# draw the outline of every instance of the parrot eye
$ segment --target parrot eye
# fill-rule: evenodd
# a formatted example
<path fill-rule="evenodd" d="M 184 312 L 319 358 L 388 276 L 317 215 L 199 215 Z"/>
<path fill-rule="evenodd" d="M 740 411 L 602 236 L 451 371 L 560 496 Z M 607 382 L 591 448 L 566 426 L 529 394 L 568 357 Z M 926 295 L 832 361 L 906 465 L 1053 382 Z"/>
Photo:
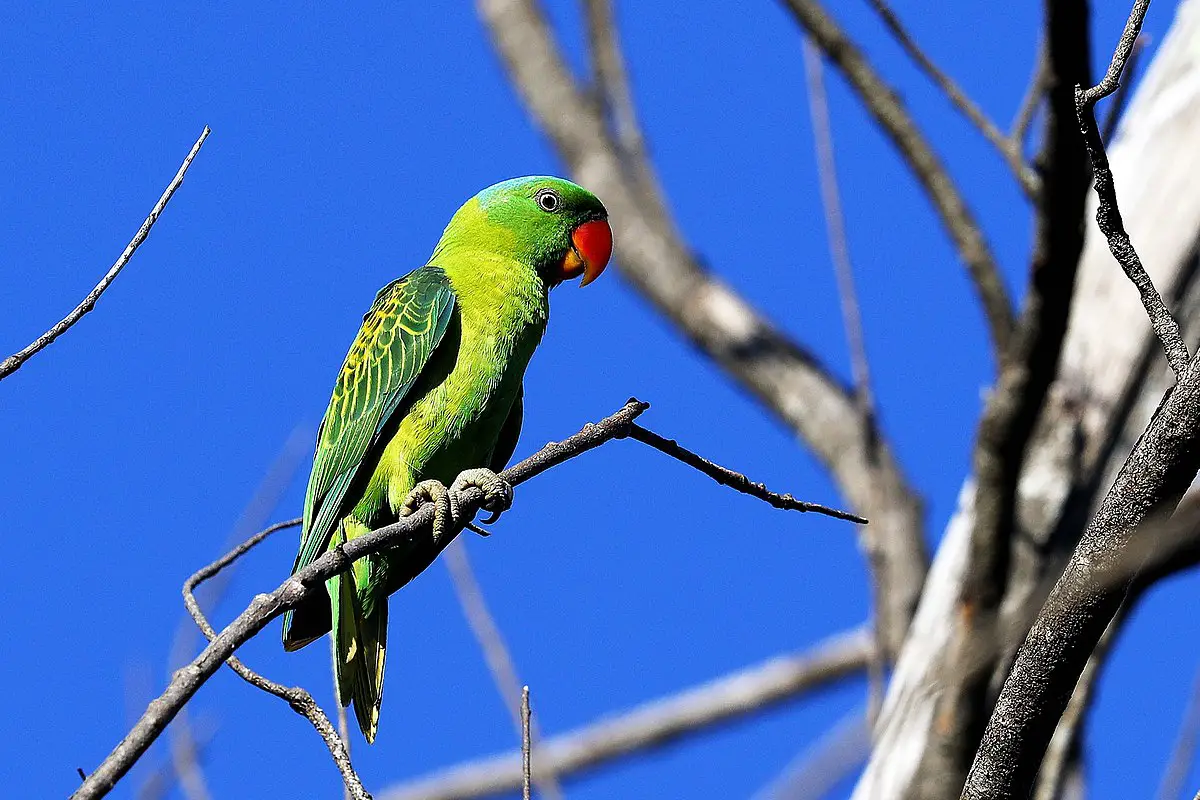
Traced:
<path fill-rule="evenodd" d="M 535 197 L 537 203 L 542 210 L 553 213 L 559 210 L 562 204 L 561 199 L 557 193 L 549 189 L 543 189 Z"/>

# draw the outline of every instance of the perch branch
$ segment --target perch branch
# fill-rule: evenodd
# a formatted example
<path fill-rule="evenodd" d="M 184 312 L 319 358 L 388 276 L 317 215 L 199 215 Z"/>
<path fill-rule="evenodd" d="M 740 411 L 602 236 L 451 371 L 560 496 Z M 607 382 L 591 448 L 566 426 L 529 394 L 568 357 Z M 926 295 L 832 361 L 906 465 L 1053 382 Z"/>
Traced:
<path fill-rule="evenodd" d="M 761 711 L 864 670 L 875 650 L 869 630 L 865 627 L 832 637 L 803 653 L 776 657 L 754 666 L 547 740 L 535 749 L 540 767 L 561 776 L 590 770 L 636 752 L 643 752 Z M 510 752 L 463 764 L 380 792 L 380 800 L 463 800 L 514 791 L 522 784 L 520 753 Z"/>
<path fill-rule="evenodd" d="M 286 687 L 251 670 L 235 656 L 231 655 L 225 661 L 235 673 L 249 684 L 285 700 L 293 710 L 307 719 L 322 738 L 342 776 L 346 791 L 353 800 L 370 800 L 370 796 L 366 791 L 352 765 L 346 743 L 309 692 L 299 687 Z M 194 594 L 196 587 L 219 573 L 251 549 L 277 531 L 294 527 L 301 523 L 302 519 L 294 519 L 270 526 L 215 562 L 195 573 L 184 583 L 183 596 L 188 612 L 210 643 L 217 635 L 197 602 Z"/>
<path fill-rule="evenodd" d="M 50 345 L 55 339 L 74 325 L 86 314 L 92 310 L 100 297 L 120 273 L 149 234 L 151 229 L 175 192 L 182 183 L 186 172 L 210 133 L 210 129 L 206 126 L 188 154 L 177 172 L 133 238 L 107 273 L 79 305 L 60 321 L 25 348 L 0 362 L 0 380 L 13 373 L 33 356 Z"/>
<path fill-rule="evenodd" d="M 980 132 L 997 151 L 1008 165 L 1018 183 L 1028 198 L 1035 199 L 1039 189 L 1038 175 L 1024 162 L 1020 139 L 1006 136 L 972 99 L 942 70 L 928 57 L 908 32 L 890 6 L 883 0 L 868 0 L 896 40 L 909 56 L 942 91 L 950 101 Z"/>
<path fill-rule="evenodd" d="M 291 576 L 272 592 L 256 595 L 248 607 L 211 641 L 193 661 L 176 672 L 163 694 L 152 702 L 137 723 L 72 796 L 76 800 L 91 800 L 105 796 L 154 742 L 177 712 L 234 652 L 278 616 L 319 592 L 327 579 L 349 569 L 354 561 L 387 548 L 445 547 L 454 536 L 441 543 L 428 540 L 434 513 L 433 504 L 428 502 L 408 517 L 350 541 L 318 558 Z M 628 436 L 630 423 L 649 406 L 632 398 L 621 410 L 597 423 L 590 423 L 565 441 L 548 443 L 535 454 L 500 473 L 514 487 L 605 442 Z M 210 570 L 219 570 L 270 534 L 263 532 L 193 577 L 206 578 Z M 469 517 L 484 499 L 482 491 L 474 487 L 457 494 L 456 501 L 464 516 Z M 300 524 L 297 519 L 280 526 Z"/>
<path fill-rule="evenodd" d="M 843 74 L 875 120 L 897 148 L 929 198 L 966 267 L 982 304 L 997 358 L 1001 358 L 1007 350 L 1014 325 L 1012 305 L 997 264 L 978 223 L 945 166 L 894 90 L 880 76 L 859 48 L 816 0 L 784 0 L 786 6 L 830 60 Z"/>

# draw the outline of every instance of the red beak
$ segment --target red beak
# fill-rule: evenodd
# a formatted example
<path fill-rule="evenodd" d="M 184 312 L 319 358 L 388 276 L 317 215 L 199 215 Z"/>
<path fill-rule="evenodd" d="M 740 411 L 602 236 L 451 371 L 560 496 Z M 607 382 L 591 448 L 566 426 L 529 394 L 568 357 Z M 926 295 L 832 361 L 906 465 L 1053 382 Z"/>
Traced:
<path fill-rule="evenodd" d="M 564 281 L 583 275 L 580 286 L 586 286 L 600 276 L 611 257 L 613 242 L 611 229 L 606 220 L 594 220 L 581 225 L 574 230 L 571 236 L 572 246 L 564 257 L 561 267 L 561 273 Z"/>

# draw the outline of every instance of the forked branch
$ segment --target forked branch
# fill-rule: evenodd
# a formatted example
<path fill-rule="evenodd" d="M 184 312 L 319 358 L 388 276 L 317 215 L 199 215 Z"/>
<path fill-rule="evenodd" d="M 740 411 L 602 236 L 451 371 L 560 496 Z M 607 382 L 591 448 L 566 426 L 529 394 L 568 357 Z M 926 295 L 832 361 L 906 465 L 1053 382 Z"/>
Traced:
<path fill-rule="evenodd" d="M 192 662 L 176 672 L 163 694 L 152 702 L 135 726 L 72 796 L 77 800 L 91 800 L 105 796 L 156 740 L 176 714 L 235 651 L 274 619 L 322 590 L 326 580 L 349 569 L 355 560 L 387 548 L 401 551 L 428 543 L 434 513 L 433 504 L 427 503 L 410 516 L 339 546 L 291 576 L 272 592 L 258 595 L 240 615 L 220 632 Z M 649 405 L 631 398 L 621 410 L 597 423 L 590 423 L 566 441 L 548 443 L 535 454 L 502 472 L 502 477 L 515 486 L 604 443 L 630 435 L 632 423 Z M 273 530 L 268 529 L 192 577 L 189 584 L 207 579 L 260 542 Z M 484 494 L 474 486 L 458 494 L 455 500 L 465 520 L 478 510 Z M 435 546 L 444 547 L 459 531 L 455 531 Z M 806 509 L 823 513 L 835 510 L 812 506 Z M 835 512 L 839 518 L 852 518 L 845 512 Z M 297 524 L 295 519 L 281 526 Z M 336 736 L 331 724 L 328 730 Z"/>
<path fill-rule="evenodd" d="M 1098 198 L 1096 218 L 1100 230 L 1106 238 L 1111 252 L 1137 290 L 1157 336 L 1162 344 L 1170 365 L 1178 379 L 1184 373 L 1189 357 L 1179 327 L 1154 286 L 1126 232 L 1117 201 L 1113 178 L 1106 151 L 1094 115 L 1094 104 L 1117 91 L 1121 75 L 1134 49 L 1150 0 L 1137 0 L 1133 8 L 1106 74 L 1099 84 L 1088 89 L 1075 87 L 1076 115 L 1092 162 L 1095 188 Z"/>

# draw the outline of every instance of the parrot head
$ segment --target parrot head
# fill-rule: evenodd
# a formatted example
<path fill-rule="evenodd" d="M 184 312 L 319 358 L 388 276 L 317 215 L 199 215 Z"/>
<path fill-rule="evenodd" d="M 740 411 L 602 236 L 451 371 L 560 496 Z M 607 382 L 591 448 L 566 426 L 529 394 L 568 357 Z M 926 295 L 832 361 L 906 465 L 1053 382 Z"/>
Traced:
<path fill-rule="evenodd" d="M 533 267 L 548 287 L 582 276 L 581 286 L 591 283 L 603 272 L 611 256 L 613 241 L 606 208 L 591 192 L 567 180 L 546 176 L 530 176 L 507 180 L 484 189 L 459 209 L 443 234 L 443 242 L 454 240 L 503 253 Z"/>

